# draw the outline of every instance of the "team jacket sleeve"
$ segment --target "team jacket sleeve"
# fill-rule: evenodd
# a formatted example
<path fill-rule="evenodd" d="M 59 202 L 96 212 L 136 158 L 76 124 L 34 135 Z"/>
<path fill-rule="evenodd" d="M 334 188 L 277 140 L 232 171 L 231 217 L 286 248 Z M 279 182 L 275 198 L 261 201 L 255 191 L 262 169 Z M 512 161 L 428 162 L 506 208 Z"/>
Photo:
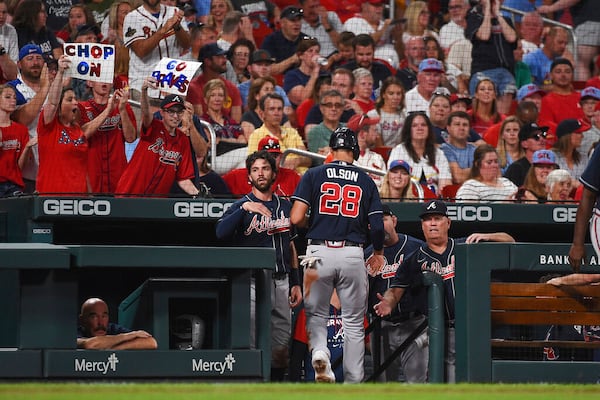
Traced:
<path fill-rule="evenodd" d="M 384 235 L 383 219 L 382 206 L 379 195 L 376 188 L 375 184 L 373 182 L 373 196 L 371 202 L 371 206 L 368 217 L 369 221 L 369 225 L 370 237 L 374 250 L 379 250 L 383 249 Z"/>
<path fill-rule="evenodd" d="M 232 204 L 232 206 L 228 208 L 223 217 L 217 221 L 216 230 L 216 235 L 218 239 L 231 239 L 243 221 L 244 214 L 246 211 L 241 208 L 242 204 L 248 200 L 244 198 Z"/>

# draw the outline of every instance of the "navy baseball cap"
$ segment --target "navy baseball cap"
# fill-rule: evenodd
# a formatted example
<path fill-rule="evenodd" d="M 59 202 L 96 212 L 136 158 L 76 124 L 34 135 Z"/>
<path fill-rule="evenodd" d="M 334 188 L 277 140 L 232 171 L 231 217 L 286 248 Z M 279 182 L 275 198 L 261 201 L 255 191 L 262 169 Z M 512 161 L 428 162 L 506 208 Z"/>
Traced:
<path fill-rule="evenodd" d="M 289 20 L 296 20 L 294 19 L 299 18 L 303 17 L 303 9 L 299 8 L 295 6 L 286 6 L 281 12 L 280 17 L 281 19 L 285 18 Z"/>
<path fill-rule="evenodd" d="M 217 43 L 210 43 L 205 45 L 200 49 L 198 57 L 198 61 L 202 61 L 205 59 L 215 56 L 226 55 L 227 51 L 224 50 L 217 45 Z"/>
<path fill-rule="evenodd" d="M 161 109 L 167 110 L 168 109 L 175 106 L 179 106 L 183 108 L 185 107 L 185 105 L 184 101 L 180 95 L 174 94 L 169 94 L 171 95 L 168 95 L 161 101 L 160 105 Z"/>
<path fill-rule="evenodd" d="M 559 139 L 564 136 L 568 134 L 575 133 L 581 133 L 586 131 L 590 129 L 590 125 L 586 123 L 581 120 L 575 119 L 565 119 L 559 123 L 556 129 L 556 135 Z"/>
<path fill-rule="evenodd" d="M 32 54 L 36 54 L 43 55 L 43 53 L 41 49 L 38 45 L 32 44 L 27 44 L 20 49 L 19 54 L 19 61 L 21 60 L 28 55 Z"/>
<path fill-rule="evenodd" d="M 539 126 L 535 123 L 531 123 L 523 125 L 520 130 L 518 135 L 519 137 L 519 141 L 524 141 L 530 138 L 536 137 L 536 134 L 540 136 L 545 137 L 549 128 L 550 127 L 544 126 Z"/>
<path fill-rule="evenodd" d="M 250 60 L 249 64 L 253 64 L 257 63 L 264 62 L 272 64 L 276 62 L 277 61 L 273 58 L 272 58 L 269 52 L 263 49 L 258 49 L 253 52 L 251 57 Z"/>
<path fill-rule="evenodd" d="M 394 215 L 394 214 L 391 210 L 389 206 L 384 204 L 383 206 L 382 204 L 382 209 L 383 215 L 395 216 Z"/>
<path fill-rule="evenodd" d="M 422 213 L 418 216 L 422 219 L 425 215 L 439 215 L 448 216 L 447 212 L 447 208 L 444 202 L 440 200 L 432 200 L 422 205 Z"/>

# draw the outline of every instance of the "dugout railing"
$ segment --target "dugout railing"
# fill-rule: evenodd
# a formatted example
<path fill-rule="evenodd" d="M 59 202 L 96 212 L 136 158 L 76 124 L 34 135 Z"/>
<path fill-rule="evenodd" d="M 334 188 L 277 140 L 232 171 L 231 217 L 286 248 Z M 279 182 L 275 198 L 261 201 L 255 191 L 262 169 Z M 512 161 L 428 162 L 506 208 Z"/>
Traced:
<path fill-rule="evenodd" d="M 492 325 L 490 288 L 491 282 L 526 282 L 537 283 L 544 280 L 543 276 L 551 273 L 566 274 L 572 272 L 567 258 L 570 244 L 517 244 L 491 243 L 490 244 L 462 245 L 457 246 L 455 255 L 456 271 L 455 283 L 456 295 L 456 376 L 457 382 L 560 382 L 564 383 L 573 382 L 597 383 L 600 378 L 600 362 L 593 361 L 593 345 L 588 349 L 590 354 L 573 357 L 565 357 L 552 361 L 544 361 L 544 349 L 538 347 L 534 353 L 516 353 L 498 355 L 494 353 L 491 339 L 497 340 L 513 336 L 511 329 L 519 326 L 507 326 L 505 330 L 493 330 Z M 581 271 L 599 273 L 598 258 L 589 244 L 586 248 L 587 256 Z M 518 340 L 545 340 L 543 333 L 532 331 L 518 334 Z M 580 337 L 581 344 L 585 346 L 583 336 Z M 597 321 L 596 325 L 600 325 L 600 314 Z M 541 331 L 547 332 L 549 326 Z"/>

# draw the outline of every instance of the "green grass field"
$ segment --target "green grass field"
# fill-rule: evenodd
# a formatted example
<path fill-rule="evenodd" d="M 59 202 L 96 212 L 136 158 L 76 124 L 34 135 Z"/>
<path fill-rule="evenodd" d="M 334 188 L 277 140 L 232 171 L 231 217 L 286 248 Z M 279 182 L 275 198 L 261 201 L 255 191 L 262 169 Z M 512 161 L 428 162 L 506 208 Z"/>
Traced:
<path fill-rule="evenodd" d="M 0 384 L 0 399 L 21 400 L 149 400 L 157 399 L 208 400 L 236 399 L 243 400 L 284 400 L 292 399 L 363 400 L 406 399 L 411 400 L 440 399 L 478 399 L 493 400 L 498 399 L 541 400 L 583 398 L 599 398 L 600 394 L 600 385 L 557 385 L 553 384 L 521 385 L 507 385 L 499 384 L 481 385 L 475 384 L 433 385 L 373 384 L 351 385 L 277 384 L 197 383 L 172 383 L 151 384 L 137 383 L 13 383 Z"/>

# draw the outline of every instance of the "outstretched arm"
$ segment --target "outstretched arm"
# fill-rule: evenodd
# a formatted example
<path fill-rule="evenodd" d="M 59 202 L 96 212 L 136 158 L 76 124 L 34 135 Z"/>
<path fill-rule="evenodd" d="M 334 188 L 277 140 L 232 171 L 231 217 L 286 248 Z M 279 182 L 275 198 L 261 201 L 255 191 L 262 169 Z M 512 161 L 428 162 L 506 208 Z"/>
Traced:
<path fill-rule="evenodd" d="M 515 242 L 514 238 L 510 235 L 506 233 L 502 232 L 498 232 L 494 233 L 474 233 L 468 236 L 465 242 L 469 244 L 474 243 L 478 243 L 483 241 L 498 242 L 514 243 Z"/>
<path fill-rule="evenodd" d="M 393 287 L 388 289 L 383 296 L 377 292 L 377 296 L 380 301 L 374 305 L 374 310 L 377 315 L 383 317 L 391 314 L 392 311 L 396 306 L 402 297 L 405 291 L 404 288 Z"/>
<path fill-rule="evenodd" d="M 53 120 L 58 110 L 60 98 L 63 86 L 62 87 L 64 72 L 68 67 L 69 69 L 70 61 L 67 56 L 62 55 L 58 61 L 58 71 L 52 83 L 48 92 L 47 100 L 44 106 L 44 124 L 47 125 Z"/>
<path fill-rule="evenodd" d="M 574 273 L 576 274 L 565 275 L 567 276 L 558 277 L 550 279 L 547 283 L 555 286 L 570 285 L 585 285 L 592 284 L 600 282 L 600 274 L 586 274 Z"/>

